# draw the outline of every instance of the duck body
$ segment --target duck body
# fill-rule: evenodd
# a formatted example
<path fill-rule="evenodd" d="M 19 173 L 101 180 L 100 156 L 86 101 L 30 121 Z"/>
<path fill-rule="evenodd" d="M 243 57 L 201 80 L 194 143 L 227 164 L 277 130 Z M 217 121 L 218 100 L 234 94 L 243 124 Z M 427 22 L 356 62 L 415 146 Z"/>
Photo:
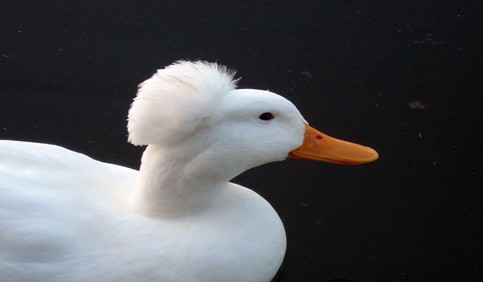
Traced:
<path fill-rule="evenodd" d="M 170 219 L 151 218 L 136 214 L 130 210 L 129 201 L 133 194 L 139 175 L 139 171 L 96 161 L 86 156 L 57 146 L 26 142 L 0 141 L 0 153 L 2 160 L 0 167 L 0 225 L 2 229 L 0 233 L 0 281 L 134 281 L 269 281 L 277 271 L 283 259 L 286 243 L 283 225 L 275 211 L 268 202 L 251 190 L 229 182 L 213 201 L 210 208 L 193 214 Z M 71 184 L 71 180 L 76 182 L 75 188 Z M 44 183 L 37 181 L 44 178 Z"/>
<path fill-rule="evenodd" d="M 244 171 L 263 164 L 293 157 L 349 164 L 369 162 L 377 159 L 377 153 L 369 148 L 331 138 L 310 127 L 293 104 L 275 93 L 253 89 L 237 89 L 233 72 L 214 63 L 180 61 L 155 73 L 152 77 L 141 84 L 128 115 L 128 141 L 135 145 L 146 146 L 139 171 L 96 161 L 84 155 L 51 145 L 11 141 L 0 141 L 0 281 L 223 281 L 271 281 L 282 263 L 286 247 L 286 238 L 282 222 L 270 204 L 256 193 L 229 181 Z"/>

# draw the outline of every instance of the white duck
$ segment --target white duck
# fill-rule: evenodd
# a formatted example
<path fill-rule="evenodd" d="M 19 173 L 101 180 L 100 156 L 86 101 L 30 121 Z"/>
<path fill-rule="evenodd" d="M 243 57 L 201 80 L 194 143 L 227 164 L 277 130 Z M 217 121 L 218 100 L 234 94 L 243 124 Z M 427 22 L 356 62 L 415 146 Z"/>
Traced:
<path fill-rule="evenodd" d="M 286 247 L 286 237 L 280 218 L 268 202 L 251 190 L 227 181 L 246 170 L 265 163 L 283 160 L 289 156 L 349 164 L 365 163 L 377 159 L 377 153 L 369 148 L 331 138 L 309 127 L 294 105 L 282 97 L 271 92 L 251 89 L 235 89 L 234 73 L 215 63 L 180 61 L 161 70 L 141 85 L 129 113 L 128 129 L 130 142 L 135 145 L 149 145 L 143 155 L 140 171 L 95 161 L 84 155 L 51 145 L 10 141 L 0 141 L 0 281 L 270 281 L 281 265 Z"/>

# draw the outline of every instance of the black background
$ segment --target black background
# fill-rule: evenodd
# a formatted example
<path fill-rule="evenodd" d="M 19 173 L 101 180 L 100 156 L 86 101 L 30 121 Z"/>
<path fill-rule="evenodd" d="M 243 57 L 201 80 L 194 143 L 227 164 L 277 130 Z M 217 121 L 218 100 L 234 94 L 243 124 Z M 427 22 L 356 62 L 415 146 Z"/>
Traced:
<path fill-rule="evenodd" d="M 138 168 L 142 151 L 126 142 L 126 115 L 139 83 L 151 76 L 154 71 L 180 59 L 200 59 L 219 62 L 237 70 L 241 88 L 269 89 L 290 99 L 313 126 L 330 135 L 374 147 L 380 154 L 379 161 L 363 166 L 343 166 L 296 160 L 270 164 L 246 172 L 233 181 L 256 190 L 274 206 L 283 220 L 287 231 L 289 247 L 279 281 L 322 281 L 336 279 L 359 281 L 481 281 L 481 186 L 481 115 L 482 111 L 480 54 L 481 22 L 477 2 L 421 1 L 214 1 L 2 1 L 0 11 L 0 138 L 57 144 L 107 162 Z M 414 100 L 421 102 L 425 109 L 409 107 Z"/>

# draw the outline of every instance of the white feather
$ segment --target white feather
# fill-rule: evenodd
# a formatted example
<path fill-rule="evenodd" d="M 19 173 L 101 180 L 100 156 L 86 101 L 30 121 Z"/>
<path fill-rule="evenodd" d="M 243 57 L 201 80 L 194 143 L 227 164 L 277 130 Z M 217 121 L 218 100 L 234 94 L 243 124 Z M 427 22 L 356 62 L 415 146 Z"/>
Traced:
<path fill-rule="evenodd" d="M 140 84 L 138 93 L 129 112 L 128 121 L 129 142 L 135 145 L 159 144 L 176 142 L 194 131 L 202 122 L 206 122 L 216 118 L 217 109 L 229 92 L 236 88 L 236 82 L 233 78 L 236 73 L 216 63 L 179 61 L 174 64 L 159 70 L 151 78 Z"/>
<path fill-rule="evenodd" d="M 129 141 L 136 145 L 149 145 L 143 155 L 140 171 L 99 162 L 77 153 L 52 145 L 10 141 L 0 141 L 0 281 L 271 281 L 283 259 L 286 242 L 283 224 L 271 205 L 253 191 L 227 181 L 253 166 L 273 161 L 283 160 L 289 152 L 302 144 L 305 122 L 294 105 L 282 97 L 270 92 L 250 89 L 235 90 L 234 73 L 216 64 L 181 61 L 158 72 L 140 86 L 138 94 L 129 113 Z M 263 112 L 272 112 L 275 117 L 271 122 L 258 119 Z"/>

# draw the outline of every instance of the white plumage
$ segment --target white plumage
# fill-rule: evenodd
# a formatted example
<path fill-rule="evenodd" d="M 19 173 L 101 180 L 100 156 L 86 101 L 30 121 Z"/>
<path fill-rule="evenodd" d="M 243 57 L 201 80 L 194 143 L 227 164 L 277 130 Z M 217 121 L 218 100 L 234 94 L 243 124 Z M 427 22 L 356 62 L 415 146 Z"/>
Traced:
<path fill-rule="evenodd" d="M 152 77 L 141 84 L 136 98 L 129 113 L 128 129 L 130 142 L 136 145 L 160 144 L 166 142 L 174 142 L 193 132 L 201 123 L 214 120 L 219 113 L 219 105 L 231 91 L 236 88 L 236 82 L 233 78 L 235 73 L 222 66 L 213 63 L 180 61 L 156 72 Z"/>
<path fill-rule="evenodd" d="M 296 153 L 309 138 L 303 135 L 308 126 L 294 105 L 282 97 L 270 92 L 250 89 L 235 90 L 234 73 L 221 66 L 212 63 L 180 61 L 156 73 L 141 85 L 129 113 L 128 125 L 129 141 L 136 145 L 149 145 L 143 155 L 140 171 L 99 162 L 80 154 L 52 145 L 0 140 L 0 281 L 271 281 L 285 256 L 286 239 L 282 222 L 269 203 L 251 190 L 228 182 L 233 177 L 254 166 L 285 159 L 290 152 Z M 377 159 L 358 153 L 359 163 Z M 262 113 L 270 113 L 274 119 L 261 118 Z M 371 149 L 361 149 L 373 154 Z"/>

